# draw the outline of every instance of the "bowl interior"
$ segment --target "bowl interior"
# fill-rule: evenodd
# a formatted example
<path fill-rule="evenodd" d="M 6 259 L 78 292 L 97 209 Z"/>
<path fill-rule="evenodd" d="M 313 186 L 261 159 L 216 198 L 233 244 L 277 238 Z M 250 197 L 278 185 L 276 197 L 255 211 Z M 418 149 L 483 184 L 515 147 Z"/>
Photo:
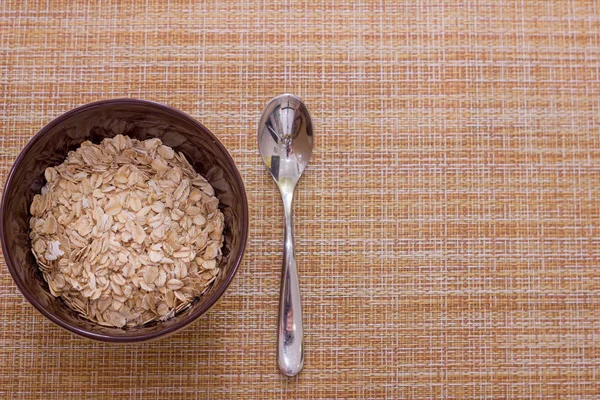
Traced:
<path fill-rule="evenodd" d="M 208 130 L 190 117 L 172 108 L 149 102 L 130 99 L 122 99 L 93 103 L 71 111 L 53 121 L 45 127 L 33 138 L 20 155 L 14 165 L 5 188 L 2 205 L 2 236 L 4 256 L 13 278 L 26 298 L 43 314 L 61 326 L 81 335 L 100 340 L 122 342 L 147 340 L 173 332 L 189 323 L 208 310 L 220 297 L 232 279 L 241 260 L 245 246 L 248 222 L 246 197 L 242 181 L 232 159 L 224 148 Z M 168 321 L 126 330 L 104 327 L 81 318 L 61 300 L 52 296 L 38 268 L 31 250 L 28 222 L 30 216 L 29 209 L 34 195 L 39 193 L 45 183 L 44 170 L 49 166 L 54 166 L 63 162 L 68 152 L 75 149 L 86 139 L 95 143 L 118 134 L 123 134 L 141 140 L 156 137 L 186 156 L 196 171 L 204 175 L 214 188 L 225 218 L 223 257 L 220 274 L 209 290 L 189 308 Z"/>

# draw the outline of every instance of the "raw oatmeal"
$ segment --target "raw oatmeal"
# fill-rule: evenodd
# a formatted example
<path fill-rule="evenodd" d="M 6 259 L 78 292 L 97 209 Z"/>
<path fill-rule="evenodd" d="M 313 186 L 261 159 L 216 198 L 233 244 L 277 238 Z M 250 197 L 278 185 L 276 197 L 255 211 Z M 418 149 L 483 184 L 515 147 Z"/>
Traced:
<path fill-rule="evenodd" d="M 32 202 L 30 223 L 33 252 L 52 294 L 63 299 L 70 307 L 86 318 L 105 326 L 131 327 L 157 320 L 165 320 L 190 305 L 194 298 L 200 296 L 217 276 L 223 241 L 224 218 L 211 185 L 193 169 L 182 153 L 177 153 L 158 139 L 140 141 L 120 135 L 97 144 L 86 141 L 75 151 L 70 152 L 62 165 L 45 169 L 47 183 Z"/>

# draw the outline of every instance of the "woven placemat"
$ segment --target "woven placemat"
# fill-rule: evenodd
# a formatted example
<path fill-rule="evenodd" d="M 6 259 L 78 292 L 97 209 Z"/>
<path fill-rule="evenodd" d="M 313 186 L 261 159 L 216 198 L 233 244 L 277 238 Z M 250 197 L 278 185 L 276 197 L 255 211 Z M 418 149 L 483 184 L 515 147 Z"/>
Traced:
<path fill-rule="evenodd" d="M 187 112 L 209 127 L 231 152 L 244 178 L 250 202 L 251 228 L 246 256 L 236 279 L 218 306 L 193 326 L 165 340 L 132 346 L 117 346 L 91 342 L 62 331 L 37 313 L 20 295 L 3 262 L 0 271 L 0 397 L 10 399 L 351 398 L 600 398 L 600 7 L 596 1 L 556 0 L 485 0 L 453 2 L 362 0 L 262 1 L 89 1 L 7 0 L 0 3 L 0 175 L 3 181 L 18 152 L 43 125 L 70 108 L 100 99 L 131 96 L 165 103 Z M 309 167 L 298 188 L 295 211 L 296 243 L 305 315 L 306 361 L 304 372 L 296 379 L 281 377 L 275 364 L 275 340 L 282 242 L 282 204 L 257 152 L 256 125 L 263 106 L 274 95 L 289 91 L 304 98 L 315 120 L 316 147 Z"/>

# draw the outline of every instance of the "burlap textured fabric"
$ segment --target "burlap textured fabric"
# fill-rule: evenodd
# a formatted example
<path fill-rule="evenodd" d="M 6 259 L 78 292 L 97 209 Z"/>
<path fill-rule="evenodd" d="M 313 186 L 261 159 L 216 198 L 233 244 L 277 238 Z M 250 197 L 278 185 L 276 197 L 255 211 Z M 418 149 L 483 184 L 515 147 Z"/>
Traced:
<path fill-rule="evenodd" d="M 57 328 L 28 305 L 11 280 L 3 260 L 0 269 L 0 397 L 9 399 L 354 398 L 600 398 L 600 39 L 600 7 L 596 1 L 561 0 L 444 2 L 367 0 L 263 1 L 39 1 L 3 0 L 0 4 L 0 173 L 2 182 L 19 151 L 44 124 L 73 107 L 104 98 L 133 97 L 159 101 L 187 112 L 211 129 L 231 152 L 244 178 L 250 202 L 251 227 L 246 257 L 234 282 L 218 306 L 192 327 L 165 340 L 133 346 L 116 346 L 86 341 Z M 282 242 L 282 206 L 275 187 L 258 154 L 255 127 L 265 102 L 284 91 L 303 97 L 314 117 L 316 145 L 313 158 L 297 190 L 295 213 L 296 243 L 305 315 L 306 361 L 304 372 L 294 380 L 280 376 L 275 361 L 275 340 Z"/>

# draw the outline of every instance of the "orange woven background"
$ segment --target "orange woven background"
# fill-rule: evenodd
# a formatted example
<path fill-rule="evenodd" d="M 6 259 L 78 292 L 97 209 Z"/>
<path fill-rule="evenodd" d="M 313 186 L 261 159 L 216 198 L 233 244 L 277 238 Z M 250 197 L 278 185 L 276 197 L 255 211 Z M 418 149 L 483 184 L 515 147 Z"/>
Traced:
<path fill-rule="evenodd" d="M 19 399 L 52 398 L 168 399 L 193 398 L 600 398 L 600 7 L 596 1 L 554 0 L 482 0 L 450 2 L 366 0 L 118 1 L 1 0 L 0 5 L 0 175 L 2 182 L 19 151 L 43 125 L 71 108 L 99 99 L 133 97 L 163 102 L 189 113 L 213 131 L 231 152 L 244 178 L 250 202 L 251 227 L 246 256 L 236 279 L 220 303 L 195 325 L 165 340 L 133 346 L 116 346 L 90 342 L 60 330 L 35 311 L 19 294 L 3 262 L 0 271 L 0 397 Z M 316 145 L 310 165 L 298 188 L 295 211 L 296 244 L 305 315 L 306 363 L 303 374 L 292 380 L 279 375 L 275 362 L 275 340 L 282 242 L 282 208 L 278 193 L 259 156 L 256 141 L 256 125 L 265 102 L 284 91 L 302 96 L 314 116 Z"/>

